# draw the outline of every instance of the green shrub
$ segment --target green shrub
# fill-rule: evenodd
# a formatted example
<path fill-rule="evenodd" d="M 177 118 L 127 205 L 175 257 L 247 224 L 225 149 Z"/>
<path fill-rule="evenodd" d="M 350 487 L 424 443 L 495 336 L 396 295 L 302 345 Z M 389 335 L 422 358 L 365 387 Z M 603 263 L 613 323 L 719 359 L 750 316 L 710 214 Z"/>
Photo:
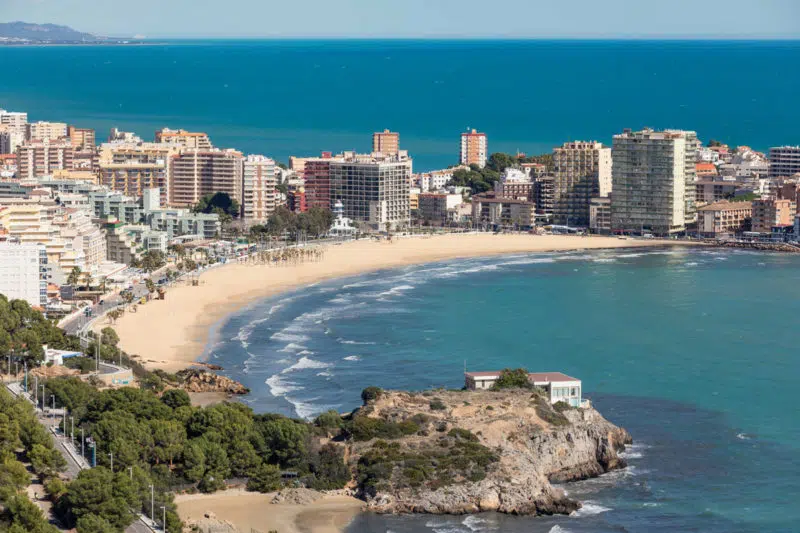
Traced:
<path fill-rule="evenodd" d="M 420 428 L 414 421 L 410 419 L 397 423 L 391 422 L 376 418 L 372 418 L 365 416 L 355 416 L 349 428 L 350 433 L 354 440 L 359 441 L 366 441 L 374 438 L 391 439 L 396 439 L 403 436 L 412 435 L 418 432 Z"/>
<path fill-rule="evenodd" d="M 531 388 L 532 386 L 528 378 L 528 372 L 525 368 L 511 369 L 508 368 L 501 371 L 500 376 L 494 384 L 493 389 L 526 388 Z"/>
<path fill-rule="evenodd" d="M 535 410 L 538 417 L 549 424 L 555 426 L 564 426 L 569 424 L 568 420 L 562 413 L 558 411 L 544 399 L 541 399 L 536 403 Z"/>
<path fill-rule="evenodd" d="M 466 429 L 458 428 L 453 428 L 449 431 L 448 436 L 453 437 L 457 439 L 469 441 L 474 442 L 478 442 L 478 438 L 470 431 Z"/>
<path fill-rule="evenodd" d="M 362 401 L 364 405 L 365 405 L 371 401 L 377 400 L 381 396 L 383 391 L 380 387 L 371 386 L 364 389 L 361 394 Z"/>
<path fill-rule="evenodd" d="M 281 479 L 280 470 L 278 466 L 265 463 L 258 467 L 254 475 L 249 478 L 247 485 L 247 490 L 265 493 L 277 490 L 281 487 Z"/>
<path fill-rule="evenodd" d="M 566 402 L 564 401 L 558 401 L 553 405 L 553 409 L 558 412 L 561 413 L 573 409 L 573 407 Z"/>
<path fill-rule="evenodd" d="M 442 402 L 442 400 L 438 398 L 435 398 L 429 402 L 429 406 L 431 410 L 445 410 L 447 409 L 446 405 Z"/>

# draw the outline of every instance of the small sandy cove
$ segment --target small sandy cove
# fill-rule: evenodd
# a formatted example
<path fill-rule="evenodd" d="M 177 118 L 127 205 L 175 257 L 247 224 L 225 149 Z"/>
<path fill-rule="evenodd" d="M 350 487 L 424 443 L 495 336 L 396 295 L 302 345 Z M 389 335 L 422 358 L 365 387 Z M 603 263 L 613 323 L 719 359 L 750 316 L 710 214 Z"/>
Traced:
<path fill-rule="evenodd" d="M 282 266 L 255 264 L 231 264 L 210 270 L 201 276 L 199 286 L 182 285 L 169 289 L 163 301 L 155 300 L 139 306 L 137 312 L 127 312 L 114 326 L 121 340 L 120 345 L 127 352 L 141 357 L 140 361 L 150 369 L 159 368 L 173 372 L 188 366 L 202 354 L 212 326 L 229 314 L 256 300 L 301 286 L 332 278 L 347 276 L 388 268 L 450 259 L 518 253 L 686 245 L 686 242 L 618 238 L 593 236 L 541 236 L 524 234 L 500 235 L 483 233 L 400 238 L 391 241 L 362 240 L 336 245 L 326 245 L 322 260 Z M 104 320 L 100 327 L 107 325 Z"/>
<path fill-rule="evenodd" d="M 364 502 L 348 496 L 329 495 L 306 505 L 282 503 L 274 504 L 270 503 L 275 493 L 264 494 L 248 492 L 238 489 L 210 494 L 177 495 L 175 499 L 180 517 L 185 521 L 203 519 L 206 513 L 212 513 L 217 520 L 231 522 L 241 533 L 278 531 L 280 533 L 340 533 L 364 507 Z"/>

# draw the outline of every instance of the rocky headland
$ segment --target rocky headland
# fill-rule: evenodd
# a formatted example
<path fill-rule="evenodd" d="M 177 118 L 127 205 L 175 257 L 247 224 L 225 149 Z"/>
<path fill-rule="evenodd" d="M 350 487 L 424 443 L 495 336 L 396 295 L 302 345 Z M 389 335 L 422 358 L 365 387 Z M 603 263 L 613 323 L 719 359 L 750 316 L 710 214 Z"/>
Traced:
<path fill-rule="evenodd" d="M 247 394 L 251 391 L 240 383 L 227 377 L 202 369 L 191 368 L 177 372 L 177 376 L 180 381 L 181 387 L 188 392 L 195 393 L 224 393 L 230 395 L 242 395 Z"/>
<path fill-rule="evenodd" d="M 529 515 L 569 514 L 582 506 L 552 484 L 589 478 L 627 466 L 619 454 L 632 440 L 627 431 L 611 423 L 592 407 L 572 408 L 563 403 L 552 406 L 537 390 L 517 389 L 500 391 L 432 391 L 421 393 L 379 391 L 352 415 L 350 437 L 346 455 L 354 471 L 357 495 L 366 501 L 368 510 L 380 513 L 414 513 L 459 514 L 489 511 Z"/>

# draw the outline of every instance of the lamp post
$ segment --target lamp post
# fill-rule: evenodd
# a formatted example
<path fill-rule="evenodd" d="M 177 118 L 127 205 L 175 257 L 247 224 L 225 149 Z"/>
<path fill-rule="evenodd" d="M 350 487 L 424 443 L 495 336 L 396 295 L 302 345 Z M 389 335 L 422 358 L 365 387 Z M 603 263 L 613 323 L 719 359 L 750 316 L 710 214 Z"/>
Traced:
<path fill-rule="evenodd" d="M 73 448 L 75 447 L 74 438 L 74 416 L 70 416 L 71 424 L 71 441 Z"/>
<path fill-rule="evenodd" d="M 85 441 L 84 436 L 84 428 L 82 427 L 80 428 L 81 432 L 81 456 L 85 461 L 84 445 Z"/>
<path fill-rule="evenodd" d="M 113 474 L 113 452 L 109 452 L 110 460 L 110 469 Z"/>
<path fill-rule="evenodd" d="M 155 523 L 154 509 L 154 485 L 150 484 L 151 496 L 151 514 L 150 516 L 154 523 Z"/>
<path fill-rule="evenodd" d="M 132 481 L 133 477 L 133 468 L 134 467 L 130 466 L 128 468 L 129 470 L 130 478 Z"/>
<path fill-rule="evenodd" d="M 163 531 L 166 532 L 166 508 L 165 506 L 161 506 L 162 512 L 162 519 Z"/>

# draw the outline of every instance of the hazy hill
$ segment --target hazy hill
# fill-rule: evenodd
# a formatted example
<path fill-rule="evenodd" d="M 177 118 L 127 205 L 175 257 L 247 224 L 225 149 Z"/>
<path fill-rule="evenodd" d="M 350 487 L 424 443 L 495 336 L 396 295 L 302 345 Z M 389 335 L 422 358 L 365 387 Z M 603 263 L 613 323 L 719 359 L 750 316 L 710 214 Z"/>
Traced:
<path fill-rule="evenodd" d="M 83 42 L 88 41 L 95 42 L 104 40 L 104 38 L 88 33 L 80 32 L 66 26 L 51 24 L 40 24 L 17 21 L 18 22 L 0 23 L 0 40 L 39 42 Z"/>

